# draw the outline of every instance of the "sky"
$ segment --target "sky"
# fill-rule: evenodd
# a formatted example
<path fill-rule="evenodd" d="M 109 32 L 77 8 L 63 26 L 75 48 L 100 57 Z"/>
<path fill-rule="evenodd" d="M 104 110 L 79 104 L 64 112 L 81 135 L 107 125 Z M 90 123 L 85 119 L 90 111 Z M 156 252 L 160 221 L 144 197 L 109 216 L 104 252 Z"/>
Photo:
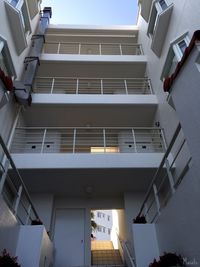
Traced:
<path fill-rule="evenodd" d="M 132 25 L 136 24 L 137 12 L 137 0 L 42 0 L 42 8 L 45 6 L 52 6 L 52 14 L 51 24 L 64 24 L 87 25 Z"/>

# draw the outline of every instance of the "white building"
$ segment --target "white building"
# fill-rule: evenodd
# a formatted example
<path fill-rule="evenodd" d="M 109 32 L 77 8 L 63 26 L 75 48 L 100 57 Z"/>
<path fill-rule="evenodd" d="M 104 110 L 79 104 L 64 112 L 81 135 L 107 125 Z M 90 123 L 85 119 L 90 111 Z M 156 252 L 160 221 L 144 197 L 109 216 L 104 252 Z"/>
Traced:
<path fill-rule="evenodd" d="M 139 0 L 140 13 L 137 26 L 106 27 L 58 25 L 48 25 L 51 9 L 47 7 L 40 16 L 37 0 L 26 0 L 12 1 L 0 0 L 0 49 L 0 67 L 8 77 L 12 77 L 14 88 L 11 93 L 6 90 L 13 88 L 9 78 L 5 79 L 2 72 L 0 82 L 0 118 L 1 148 L 0 213 L 0 250 L 6 249 L 12 254 L 18 256 L 22 267 L 51 266 L 82 266 L 91 264 L 90 223 L 90 210 L 118 209 L 119 237 L 124 249 L 120 251 L 124 258 L 126 265 L 133 265 L 132 256 L 137 267 L 146 266 L 165 251 L 175 252 L 184 256 L 186 263 L 200 264 L 199 233 L 200 216 L 197 206 L 200 200 L 199 187 L 199 139 L 200 127 L 198 115 L 200 94 L 199 90 L 200 61 L 199 32 L 193 33 L 199 29 L 199 3 L 195 0 Z M 132 225 L 133 220 L 139 214 L 145 214 L 149 225 Z M 31 221 L 40 218 L 45 225 L 30 226 Z M 164 82 L 167 93 L 163 91 L 163 80 L 175 71 L 173 77 Z M 20 103 L 16 103 L 13 93 Z M 190 48 L 183 52 L 188 44 Z"/>
<path fill-rule="evenodd" d="M 111 240 L 111 233 L 113 225 L 112 212 L 112 210 L 95 210 L 94 213 L 94 220 L 97 225 L 97 227 L 93 233 L 94 236 L 96 240 Z"/>

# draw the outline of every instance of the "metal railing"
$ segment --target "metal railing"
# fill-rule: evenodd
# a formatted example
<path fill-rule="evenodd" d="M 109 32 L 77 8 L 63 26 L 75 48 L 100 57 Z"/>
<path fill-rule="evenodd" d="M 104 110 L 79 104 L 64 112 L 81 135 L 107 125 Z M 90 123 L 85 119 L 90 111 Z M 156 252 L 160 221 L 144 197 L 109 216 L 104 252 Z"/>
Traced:
<path fill-rule="evenodd" d="M 181 125 L 179 124 L 167 149 L 164 155 L 159 167 L 156 172 L 153 178 L 139 212 L 139 217 L 142 213 L 145 216 L 147 221 L 151 223 L 156 221 L 161 211 L 167 204 L 170 198 L 175 192 L 189 168 L 190 163 L 192 158 L 190 154 L 183 134 L 181 130 Z M 173 155 L 173 161 L 169 159 L 171 152 Z"/>
<path fill-rule="evenodd" d="M 74 128 L 68 127 L 53 128 L 55 127 L 44 128 L 30 127 L 18 127 L 16 129 L 11 149 L 11 153 L 162 153 L 165 149 L 165 144 L 162 129 L 158 128 L 115 128 L 117 127 L 107 128 L 81 127 Z"/>
<path fill-rule="evenodd" d="M 128 242 L 120 238 L 118 233 L 116 230 L 116 234 L 118 241 L 119 247 L 120 245 L 119 251 L 123 252 L 122 253 L 123 262 L 125 263 L 125 266 L 130 267 L 136 267 L 135 259 L 131 256 L 131 253 L 128 247 L 127 243 Z"/>
<path fill-rule="evenodd" d="M 37 212 L 35 209 L 30 197 L 27 189 L 24 183 L 18 170 L 15 165 L 5 144 L 0 134 L 0 154 L 4 156 L 1 164 L 0 162 L 0 193 L 3 197 L 5 201 L 18 220 L 22 224 L 31 224 L 32 220 L 39 219 Z"/>
<path fill-rule="evenodd" d="M 43 53 L 58 54 L 65 54 L 94 55 L 142 55 L 143 53 L 141 44 L 123 43 L 88 43 L 68 42 L 46 42 L 43 49 Z"/>
<path fill-rule="evenodd" d="M 113 94 L 111 95 L 120 94 L 153 94 L 153 92 L 151 84 L 150 79 L 146 78 L 79 78 L 57 77 L 36 77 L 35 82 L 33 88 L 34 93 L 38 93 L 61 94 Z"/>

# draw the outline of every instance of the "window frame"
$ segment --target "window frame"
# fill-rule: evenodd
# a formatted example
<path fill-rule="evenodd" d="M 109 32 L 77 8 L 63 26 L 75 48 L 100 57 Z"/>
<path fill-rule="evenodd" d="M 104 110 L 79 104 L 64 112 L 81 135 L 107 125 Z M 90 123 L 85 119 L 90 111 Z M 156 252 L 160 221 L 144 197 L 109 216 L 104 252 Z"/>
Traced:
<path fill-rule="evenodd" d="M 16 79 L 16 73 L 14 65 L 12 59 L 9 48 L 7 42 L 7 41 L 1 34 L 0 37 L 0 52 L 4 58 L 6 64 L 7 74 L 14 79 L 15 77 Z M 2 52 L 3 50 L 3 54 Z"/>
<path fill-rule="evenodd" d="M 162 81 L 167 77 L 170 75 L 170 71 L 172 67 L 174 57 L 176 57 L 177 61 L 177 63 L 180 62 L 184 53 L 182 51 L 179 45 L 179 43 L 183 41 L 184 40 L 187 46 L 186 46 L 187 48 L 190 42 L 190 39 L 188 35 L 188 32 L 185 32 L 185 33 L 181 35 L 170 43 L 170 45 L 166 58 L 162 71 L 160 79 Z"/>
<path fill-rule="evenodd" d="M 8 0 L 9 3 L 20 12 L 22 23 L 23 23 L 24 31 L 26 37 L 30 35 L 32 31 L 31 29 L 30 16 L 28 9 L 28 7 L 26 1 L 27 0 L 17 0 L 19 1 L 15 4 L 17 5 L 12 5 L 12 1 L 14 0 Z M 24 5 L 26 14 L 24 14 L 22 10 L 22 9 Z"/>

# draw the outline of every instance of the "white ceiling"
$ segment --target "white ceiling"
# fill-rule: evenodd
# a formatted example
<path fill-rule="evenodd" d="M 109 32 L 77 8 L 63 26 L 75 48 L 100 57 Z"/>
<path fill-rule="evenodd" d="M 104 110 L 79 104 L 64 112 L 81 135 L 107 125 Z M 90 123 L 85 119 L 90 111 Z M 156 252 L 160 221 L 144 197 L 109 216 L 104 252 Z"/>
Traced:
<path fill-rule="evenodd" d="M 25 126 L 52 127 L 88 127 L 89 124 L 91 128 L 92 127 L 152 127 L 157 106 L 155 105 L 109 105 L 111 104 L 105 105 L 41 105 L 33 105 L 22 112 L 22 117 L 24 121 Z"/>

